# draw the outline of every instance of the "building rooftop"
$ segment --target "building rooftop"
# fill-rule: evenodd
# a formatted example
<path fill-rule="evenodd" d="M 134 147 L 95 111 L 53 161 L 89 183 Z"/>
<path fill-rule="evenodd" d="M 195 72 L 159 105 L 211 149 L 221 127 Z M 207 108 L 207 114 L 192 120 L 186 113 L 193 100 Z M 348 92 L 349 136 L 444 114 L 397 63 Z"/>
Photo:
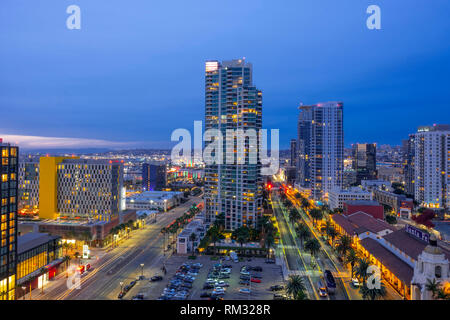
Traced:
<path fill-rule="evenodd" d="M 384 221 L 377 219 L 366 213 L 360 211 L 347 216 L 338 214 L 334 214 L 332 217 L 333 221 L 339 225 L 350 235 L 363 233 L 369 231 L 374 233 L 378 233 L 384 230 L 396 231 L 397 229 L 390 225 Z"/>
<path fill-rule="evenodd" d="M 380 205 L 377 201 L 373 200 L 350 200 L 345 202 L 345 204 L 349 205 L 358 206 L 380 206 Z"/>
<path fill-rule="evenodd" d="M 428 243 L 415 237 L 407 232 L 405 228 L 401 229 L 384 236 L 385 241 L 391 244 L 395 247 L 409 256 L 416 260 L 428 244 Z M 448 260 L 450 260 L 450 251 L 449 251 L 438 243 L 438 245 L 442 250 Z"/>
<path fill-rule="evenodd" d="M 18 254 L 20 254 L 38 246 L 39 246 L 53 240 L 60 238 L 61 237 L 56 236 L 52 236 L 46 233 L 40 233 L 32 232 L 18 237 Z"/>
<path fill-rule="evenodd" d="M 414 272 L 412 267 L 410 266 L 375 240 L 371 238 L 366 238 L 361 240 L 360 244 L 372 255 L 383 265 L 404 283 L 410 285 Z"/>

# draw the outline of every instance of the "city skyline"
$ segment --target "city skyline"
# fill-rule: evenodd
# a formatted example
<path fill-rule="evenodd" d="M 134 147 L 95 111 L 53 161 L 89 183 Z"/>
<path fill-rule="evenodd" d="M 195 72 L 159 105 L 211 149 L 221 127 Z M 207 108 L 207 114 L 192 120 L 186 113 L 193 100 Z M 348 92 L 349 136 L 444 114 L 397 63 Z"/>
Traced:
<path fill-rule="evenodd" d="M 324 4 L 288 2 L 282 8 L 273 3 L 240 3 L 244 13 L 236 18 L 233 26 L 227 29 L 226 16 L 233 14 L 234 1 L 220 6 L 223 16 L 217 21 L 206 13 L 217 10 L 218 4 L 204 2 L 200 8 L 181 3 L 167 11 L 166 4 L 147 4 L 141 1 L 131 8 L 121 3 L 107 8 L 102 1 L 91 3 L 80 1 L 83 18 L 81 30 L 68 30 L 64 24 L 66 17 L 64 4 L 56 5 L 46 2 L 32 12 L 23 5 L 11 2 L 4 4 L 9 14 L 2 17 L 0 36 L 4 43 L 0 65 L 3 71 L 0 93 L 0 107 L 11 120 L 0 127 L 0 134 L 10 141 L 19 142 L 25 139 L 32 147 L 43 143 L 38 137 L 69 138 L 57 141 L 59 147 L 76 144 L 81 146 L 98 145 L 116 148 L 120 145 L 133 145 L 137 147 L 170 147 L 170 134 L 175 128 L 191 126 L 194 120 L 202 119 L 202 102 L 203 63 L 209 59 L 227 60 L 246 56 L 256 66 L 254 71 L 264 95 L 264 109 L 263 128 L 280 128 L 281 147 L 288 149 L 290 140 L 296 136 L 296 124 L 288 120 L 297 115 L 299 103 L 312 104 L 321 101 L 343 101 L 346 107 L 344 146 L 363 141 L 397 145 L 419 126 L 433 124 L 450 117 L 450 111 L 445 102 L 449 100 L 448 81 L 444 76 L 449 64 L 450 48 L 445 38 L 448 23 L 443 10 L 427 7 L 423 0 L 405 15 L 402 11 L 405 1 L 383 4 L 383 29 L 373 32 L 365 27 L 367 3 L 345 4 L 328 1 Z M 413 118 L 425 105 L 432 105 L 435 111 Z M 270 28 L 263 22 L 271 18 Z M 193 36 L 201 30 L 203 37 Z M 420 22 L 425 19 L 431 23 L 425 25 Z M 426 37 L 431 29 L 434 37 Z M 440 7 L 449 6 L 441 0 Z M 231 42 L 240 49 L 230 48 Z M 177 87 L 177 95 L 170 94 Z M 145 35 L 150 41 L 141 41 Z M 49 17 L 43 22 L 41 16 Z"/>

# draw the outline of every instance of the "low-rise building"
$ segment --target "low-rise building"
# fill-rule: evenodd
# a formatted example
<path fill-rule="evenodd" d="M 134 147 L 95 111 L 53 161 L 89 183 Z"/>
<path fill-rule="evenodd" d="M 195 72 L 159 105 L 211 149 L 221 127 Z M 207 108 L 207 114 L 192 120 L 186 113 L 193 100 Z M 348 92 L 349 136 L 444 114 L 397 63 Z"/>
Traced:
<path fill-rule="evenodd" d="M 450 251 L 437 241 L 434 235 L 430 235 L 424 230 L 408 225 L 401 229 L 397 229 L 384 222 L 364 213 L 357 213 L 347 216 L 335 214 L 331 217 L 336 230 L 340 233 L 352 237 L 354 248 L 373 265 L 379 268 L 382 278 L 401 295 L 406 299 L 420 300 L 432 298 L 432 294 L 428 290 L 426 284 L 430 281 L 437 281 L 445 288 L 450 288 L 450 274 L 449 269 Z"/>
<path fill-rule="evenodd" d="M 344 207 L 343 214 L 346 215 L 350 215 L 357 212 L 363 212 L 369 214 L 376 219 L 384 220 L 384 211 L 383 206 L 376 201 L 370 200 L 354 200 L 352 201 L 348 201 L 344 203 Z"/>
<path fill-rule="evenodd" d="M 329 194 L 329 206 L 331 210 L 338 209 L 336 208 L 343 209 L 344 207 L 344 203 L 348 201 L 361 200 L 372 200 L 372 192 L 365 191 L 358 187 L 353 187 L 348 189 L 334 188 Z"/>
<path fill-rule="evenodd" d="M 374 200 L 378 201 L 381 205 L 390 206 L 398 216 L 400 212 L 400 208 L 404 207 L 412 209 L 414 206 L 413 199 L 408 198 L 404 195 L 386 191 L 378 189 L 374 189 L 373 192 Z"/>
<path fill-rule="evenodd" d="M 193 254 L 199 245 L 201 240 L 203 239 L 208 229 L 208 225 L 205 224 L 204 212 L 197 215 L 183 230 L 178 236 L 177 241 L 177 254 Z"/>
<path fill-rule="evenodd" d="M 36 288 L 41 288 L 56 275 L 64 269 L 62 253 L 61 237 L 57 236 L 52 236 L 45 233 L 28 233 L 18 237 L 17 277 L 17 285 L 23 289 L 16 291 L 16 298 L 17 298 Z"/>
<path fill-rule="evenodd" d="M 127 209 L 140 210 L 153 210 L 166 211 L 180 204 L 183 194 L 182 192 L 164 191 L 148 191 L 137 194 L 134 194 L 126 198 L 126 205 Z"/>

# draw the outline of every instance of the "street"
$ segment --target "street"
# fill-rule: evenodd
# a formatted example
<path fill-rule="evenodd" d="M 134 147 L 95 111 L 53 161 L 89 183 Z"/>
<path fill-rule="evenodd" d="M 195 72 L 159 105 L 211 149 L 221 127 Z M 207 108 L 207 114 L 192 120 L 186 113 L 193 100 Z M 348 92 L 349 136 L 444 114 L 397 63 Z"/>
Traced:
<path fill-rule="evenodd" d="M 141 264 L 144 264 L 143 273 L 147 278 L 159 272 L 165 260 L 168 256 L 169 252 L 163 253 L 164 236 L 160 232 L 161 228 L 165 227 L 172 221 L 182 215 L 193 203 L 197 204 L 203 201 L 200 197 L 191 197 L 189 201 L 167 212 L 158 215 L 156 223 L 146 225 L 143 229 L 134 231 L 129 239 L 124 240 L 120 245 L 103 253 L 97 260 L 89 261 L 92 268 L 81 276 L 79 289 L 75 288 L 68 289 L 66 277 L 61 275 L 47 285 L 44 289 L 44 293 L 32 293 L 32 299 L 53 300 L 73 299 L 90 300 L 116 299 L 121 289 L 121 282 L 123 282 L 123 287 L 141 275 L 142 271 Z"/>

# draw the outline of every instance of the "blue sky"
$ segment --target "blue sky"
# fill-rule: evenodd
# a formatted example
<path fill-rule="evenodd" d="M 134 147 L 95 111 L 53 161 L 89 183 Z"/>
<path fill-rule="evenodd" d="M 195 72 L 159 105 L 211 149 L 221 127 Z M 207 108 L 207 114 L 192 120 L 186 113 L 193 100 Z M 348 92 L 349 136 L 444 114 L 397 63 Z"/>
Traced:
<path fill-rule="evenodd" d="M 263 91 L 263 124 L 266 129 L 279 128 L 281 147 L 287 147 L 290 139 L 296 136 L 297 108 L 301 100 L 306 104 L 324 101 L 340 100 L 344 102 L 345 145 L 355 142 L 371 142 L 398 144 L 420 125 L 450 122 L 450 40 L 449 0 L 339 0 L 244 0 L 151 1 L 147 0 L 40 0 L 38 4 L 21 0 L 2 0 L 0 6 L 0 136 L 26 136 L 29 142 L 39 144 L 37 137 L 72 138 L 89 147 L 101 140 L 103 145 L 157 147 L 167 145 L 172 131 L 177 128 L 193 129 L 193 121 L 204 118 L 204 61 L 208 59 L 226 60 L 243 57 L 254 64 L 254 84 Z M 372 4 L 380 5 L 382 30 L 367 30 L 366 25 L 366 8 Z M 67 30 L 66 25 L 66 7 L 76 3 L 81 9 L 81 30 Z M 64 145 L 64 139 L 57 142 Z"/>

